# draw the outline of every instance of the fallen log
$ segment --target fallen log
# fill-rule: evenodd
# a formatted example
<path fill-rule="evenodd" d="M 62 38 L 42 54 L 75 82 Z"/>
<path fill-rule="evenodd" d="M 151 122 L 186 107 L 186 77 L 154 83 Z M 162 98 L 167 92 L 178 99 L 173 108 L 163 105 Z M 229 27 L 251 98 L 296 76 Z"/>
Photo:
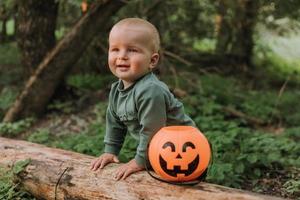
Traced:
<path fill-rule="evenodd" d="M 4 138 L 0 136 L 0 166 L 5 167 L 12 167 L 18 161 L 27 159 L 31 159 L 30 164 L 18 175 L 24 188 L 35 196 L 40 199 L 51 199 L 64 200 L 68 199 L 85 200 L 110 199 L 122 200 L 141 199 L 172 200 L 187 199 L 200 200 L 271 200 L 281 199 L 276 197 L 257 194 L 250 192 L 230 188 L 202 182 L 195 186 L 177 186 L 163 183 L 153 179 L 145 172 L 140 172 L 133 175 L 122 181 L 116 181 L 112 178 L 114 171 L 118 165 L 116 164 L 109 165 L 104 169 L 100 171 L 94 172 L 89 169 L 89 165 L 94 157 L 64 150 L 46 147 L 45 146 L 24 141 Z"/>

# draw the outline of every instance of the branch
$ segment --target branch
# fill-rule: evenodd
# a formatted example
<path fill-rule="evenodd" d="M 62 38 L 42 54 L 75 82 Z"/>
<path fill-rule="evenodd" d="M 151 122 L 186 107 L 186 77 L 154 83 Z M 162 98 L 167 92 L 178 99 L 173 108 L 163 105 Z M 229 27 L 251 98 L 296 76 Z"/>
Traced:
<path fill-rule="evenodd" d="M 177 60 L 182 63 L 186 65 L 191 66 L 192 64 L 192 63 L 186 60 L 178 55 L 175 54 L 169 51 L 164 50 L 163 53 L 165 55 Z"/>
<path fill-rule="evenodd" d="M 266 124 L 266 122 L 261 119 L 260 119 L 253 117 L 249 116 L 245 114 L 240 111 L 233 109 L 235 108 L 227 107 L 223 107 L 222 109 L 226 112 L 232 115 L 233 116 L 244 119 L 245 120 L 250 124 L 252 124 L 257 126 L 261 126 Z"/>

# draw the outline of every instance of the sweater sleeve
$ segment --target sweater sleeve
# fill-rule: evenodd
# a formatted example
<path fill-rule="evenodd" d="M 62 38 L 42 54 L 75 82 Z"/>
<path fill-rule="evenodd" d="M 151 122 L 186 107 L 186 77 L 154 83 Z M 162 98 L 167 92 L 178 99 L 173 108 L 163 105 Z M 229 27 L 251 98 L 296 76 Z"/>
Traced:
<path fill-rule="evenodd" d="M 111 93 L 110 94 L 109 99 L 109 103 L 106 114 L 106 131 L 104 141 L 105 146 L 104 151 L 106 153 L 111 153 L 115 155 L 118 155 L 120 151 L 124 141 L 125 135 L 126 137 L 127 130 L 126 126 L 122 123 L 115 113 L 112 106 L 113 102 L 111 101 L 113 101 Z"/>
<path fill-rule="evenodd" d="M 141 127 L 139 135 L 139 143 L 135 157 L 136 162 L 141 166 L 145 166 L 144 165 L 147 159 L 146 154 L 147 146 L 150 138 L 154 134 L 160 129 L 166 125 L 167 115 L 167 104 L 163 89 L 159 86 L 151 82 L 148 86 L 141 90 L 137 98 L 138 116 L 139 122 Z"/>

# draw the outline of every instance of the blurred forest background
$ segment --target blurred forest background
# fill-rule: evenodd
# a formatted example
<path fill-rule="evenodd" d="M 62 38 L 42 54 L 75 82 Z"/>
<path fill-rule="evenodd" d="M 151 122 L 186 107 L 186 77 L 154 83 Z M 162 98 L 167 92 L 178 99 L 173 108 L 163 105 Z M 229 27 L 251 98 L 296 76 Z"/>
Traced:
<path fill-rule="evenodd" d="M 160 63 L 156 72 L 161 80 L 165 81 L 173 92 L 184 104 L 186 110 L 212 143 L 214 161 L 208 173 L 207 182 L 278 196 L 300 199 L 300 58 L 300 0 L 151 0 L 109 1 L 104 9 L 96 9 L 101 1 L 93 0 L 0 0 L 0 122 L 0 136 L 21 139 L 91 155 L 97 156 L 102 152 L 107 98 L 111 83 L 116 80 L 111 74 L 107 66 L 107 38 L 110 27 L 118 20 L 127 17 L 139 17 L 147 19 L 157 27 L 161 35 L 162 45 Z M 35 199 L 15 185 L 12 180 L 13 173 L 8 173 L 0 169 L 0 199 Z M 120 156 L 121 161 L 127 161 L 134 156 L 137 143 L 128 135 Z"/>

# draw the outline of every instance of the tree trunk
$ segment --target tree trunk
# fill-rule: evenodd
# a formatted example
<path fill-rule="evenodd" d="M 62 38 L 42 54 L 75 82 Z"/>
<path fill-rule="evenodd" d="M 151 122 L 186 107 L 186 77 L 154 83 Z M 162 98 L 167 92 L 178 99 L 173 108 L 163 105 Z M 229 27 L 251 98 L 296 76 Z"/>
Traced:
<path fill-rule="evenodd" d="M 218 26 L 217 31 L 217 36 L 216 53 L 220 54 L 224 54 L 224 52 L 228 52 L 229 44 L 231 40 L 231 38 L 233 34 L 231 31 L 230 22 L 226 17 L 229 7 L 224 0 L 219 0 L 218 3 L 219 3 L 217 8 L 218 10 L 218 24 L 215 24 Z"/>
<path fill-rule="evenodd" d="M 7 11 L 5 7 L 5 5 L 0 5 L 0 21 L 2 21 L 2 25 L 0 35 L 0 43 L 5 42 L 5 41 L 7 37 L 7 32 L 6 25 L 8 18 Z"/>
<path fill-rule="evenodd" d="M 0 43 L 4 43 L 6 41 L 7 35 L 7 31 L 6 27 L 7 19 L 3 19 L 2 22 L 2 29 L 0 35 Z"/>
<path fill-rule="evenodd" d="M 112 178 L 117 166 L 117 164 L 107 166 L 101 171 L 94 172 L 89 169 L 89 165 L 94 157 L 68 151 L 58 149 L 50 148 L 44 146 L 23 141 L 9 139 L 0 137 L 0 166 L 8 168 L 18 161 L 27 159 L 31 159 L 30 163 L 18 177 L 25 189 L 38 198 L 43 199 L 55 199 L 59 200 L 76 199 L 94 200 L 99 199 L 137 200 L 139 199 L 172 200 L 184 200 L 188 199 L 199 200 L 209 199 L 218 200 L 272 200 L 281 199 L 275 197 L 262 195 L 249 192 L 206 183 L 203 182 L 195 186 L 176 186 L 160 182 L 152 178 L 145 172 L 140 172 L 132 175 L 123 181 L 116 181 Z"/>
<path fill-rule="evenodd" d="M 4 118 L 4 122 L 11 122 L 24 117 L 28 117 L 41 114 L 44 110 L 48 102 L 52 96 L 56 88 L 63 79 L 65 75 L 75 63 L 96 34 L 102 29 L 104 29 L 108 18 L 110 17 L 119 9 L 124 5 L 124 1 L 102 0 L 98 0 L 92 5 L 88 11 L 78 22 L 72 29 L 41 62 L 38 68 L 30 78 L 26 84 L 25 87 L 10 109 L 9 109 Z"/>
<path fill-rule="evenodd" d="M 252 37 L 256 22 L 257 12 L 258 14 L 259 3 L 254 1 L 248 0 L 231 0 L 227 1 L 223 0 L 219 0 L 218 9 L 219 16 L 221 23 L 217 38 L 216 53 L 221 54 L 224 56 L 231 55 L 231 57 L 235 57 L 236 64 L 241 66 L 246 64 L 246 67 L 251 66 L 251 58 L 253 54 L 253 47 L 254 43 Z"/>
<path fill-rule="evenodd" d="M 58 1 L 54 0 L 19 0 L 17 5 L 18 9 L 18 24 L 17 29 L 18 35 L 17 37 L 18 45 L 21 51 L 21 62 L 24 68 L 25 75 L 25 79 L 29 78 L 34 71 L 45 56 L 55 45 L 55 32 L 56 22 L 58 10 Z"/>
<path fill-rule="evenodd" d="M 241 59 L 247 66 L 251 66 L 251 60 L 253 53 L 253 48 L 254 44 L 253 39 L 253 34 L 256 22 L 257 15 L 258 13 L 259 3 L 251 0 L 240 0 L 235 12 L 236 14 L 235 20 L 234 27 L 236 27 L 236 33 L 234 37 L 235 39 L 232 44 L 232 48 L 230 54 L 235 55 L 236 55 L 241 58 Z"/>

